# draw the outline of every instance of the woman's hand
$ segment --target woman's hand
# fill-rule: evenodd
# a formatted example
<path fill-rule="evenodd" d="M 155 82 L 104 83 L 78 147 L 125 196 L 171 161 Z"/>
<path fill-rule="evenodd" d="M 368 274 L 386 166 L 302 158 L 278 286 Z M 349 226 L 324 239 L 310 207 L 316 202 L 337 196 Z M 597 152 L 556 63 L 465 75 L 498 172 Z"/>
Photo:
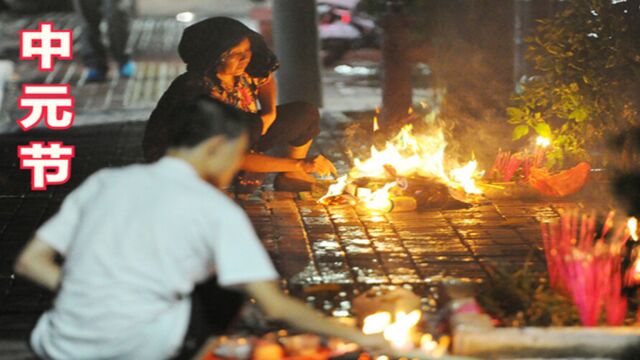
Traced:
<path fill-rule="evenodd" d="M 319 155 L 309 160 L 304 160 L 302 163 L 302 170 L 307 173 L 315 173 L 322 176 L 326 176 L 332 174 L 337 177 L 337 171 L 333 163 L 322 155 Z"/>
<path fill-rule="evenodd" d="M 271 126 L 274 122 L 276 118 L 276 114 L 275 110 L 270 112 L 266 112 L 260 115 L 261 118 L 263 123 L 261 135 L 265 135 Z"/>

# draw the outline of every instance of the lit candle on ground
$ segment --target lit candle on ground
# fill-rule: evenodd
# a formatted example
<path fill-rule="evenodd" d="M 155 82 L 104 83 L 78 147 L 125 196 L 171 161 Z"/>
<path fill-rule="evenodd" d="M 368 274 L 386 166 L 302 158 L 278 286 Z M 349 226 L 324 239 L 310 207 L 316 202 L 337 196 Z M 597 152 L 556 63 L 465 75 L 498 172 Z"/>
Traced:
<path fill-rule="evenodd" d="M 536 146 L 534 152 L 534 156 L 533 167 L 541 167 L 544 165 L 546 154 L 545 156 L 546 149 L 550 146 L 551 142 L 550 139 L 540 136 L 536 140 Z"/>

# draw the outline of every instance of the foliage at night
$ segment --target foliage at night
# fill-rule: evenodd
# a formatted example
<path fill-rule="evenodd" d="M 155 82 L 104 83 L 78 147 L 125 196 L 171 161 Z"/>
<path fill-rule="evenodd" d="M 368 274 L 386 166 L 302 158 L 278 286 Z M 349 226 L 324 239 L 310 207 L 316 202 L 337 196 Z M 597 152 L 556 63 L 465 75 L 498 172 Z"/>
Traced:
<path fill-rule="evenodd" d="M 524 326 L 574 326 L 580 324 L 578 314 L 570 299 L 566 296 L 550 288 L 548 282 L 544 276 L 532 273 L 526 264 L 522 269 L 515 272 L 496 266 L 487 267 L 491 275 L 491 281 L 485 283 L 480 289 L 477 299 L 481 306 L 493 317 L 501 321 L 502 325 L 519 327 Z"/>
<path fill-rule="evenodd" d="M 576 0 L 566 2 L 563 9 L 552 18 L 540 20 L 534 36 L 528 39 L 529 46 L 526 57 L 532 61 L 537 74 L 523 84 L 523 91 L 515 96 L 515 106 L 508 108 L 509 122 L 517 126 L 513 131 L 513 139 L 517 140 L 535 131 L 539 135 L 552 138 L 556 148 L 548 155 L 552 163 L 561 164 L 566 157 L 575 160 L 590 160 L 588 150 L 601 150 L 608 135 L 616 132 L 625 131 L 631 126 L 639 124 L 640 64 L 640 1 Z"/>

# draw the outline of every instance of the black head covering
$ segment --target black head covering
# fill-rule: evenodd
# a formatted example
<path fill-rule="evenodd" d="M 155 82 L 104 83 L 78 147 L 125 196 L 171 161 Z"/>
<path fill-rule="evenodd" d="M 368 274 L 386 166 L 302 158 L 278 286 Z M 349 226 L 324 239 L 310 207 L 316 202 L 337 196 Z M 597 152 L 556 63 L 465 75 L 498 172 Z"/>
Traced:
<path fill-rule="evenodd" d="M 178 53 L 187 66 L 187 71 L 191 72 L 211 75 L 215 73 L 221 54 L 240 43 L 245 37 L 249 39 L 251 43 L 252 58 L 246 70 L 250 76 L 261 78 L 266 77 L 278 68 L 279 64 L 275 55 L 267 46 L 262 36 L 235 19 L 224 17 L 212 17 L 191 25 L 184 30 L 178 48 Z"/>

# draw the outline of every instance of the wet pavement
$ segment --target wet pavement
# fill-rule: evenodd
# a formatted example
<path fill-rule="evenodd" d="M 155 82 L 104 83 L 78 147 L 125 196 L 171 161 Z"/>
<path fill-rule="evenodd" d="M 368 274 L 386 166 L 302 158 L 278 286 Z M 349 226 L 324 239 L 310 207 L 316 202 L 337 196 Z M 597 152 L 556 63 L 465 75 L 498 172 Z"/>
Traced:
<path fill-rule="evenodd" d="M 461 277 L 479 281 L 487 277 L 486 267 L 495 264 L 513 271 L 520 268 L 528 260 L 534 270 L 543 271 L 544 267 L 538 221 L 557 216 L 557 204 L 516 201 L 501 201 L 460 210 L 395 213 L 375 213 L 350 206 L 323 206 L 314 201 L 323 192 L 320 188 L 312 193 L 273 192 L 267 184 L 263 189 L 250 195 L 236 195 L 237 201 L 244 207 L 283 278 L 285 287 L 295 295 L 334 315 L 347 315 L 354 295 L 376 285 L 408 286 L 425 298 L 425 306 L 433 305 L 437 285 L 444 277 Z M 82 127 L 55 134 L 56 138 L 77 146 L 72 178 L 69 183 L 43 192 L 30 192 L 28 173 L 18 169 L 15 153 L 16 146 L 30 139 L 51 139 L 55 135 L 48 131 L 31 132 L 27 134 L 5 135 L 0 137 L 0 266 L 0 338 L 20 338 L 27 334 L 33 321 L 50 304 L 51 294 L 13 276 L 12 264 L 17 253 L 38 226 L 55 212 L 66 194 L 90 174 L 103 167 L 124 165 L 141 160 L 140 141 L 144 126 L 143 121 Z M 326 129 L 314 150 L 334 158 L 343 170 L 346 162 L 340 148 L 340 131 Z"/>
<path fill-rule="evenodd" d="M 513 200 L 494 201 L 466 209 L 382 214 L 363 210 L 352 206 L 323 206 L 314 201 L 323 193 L 321 187 L 310 193 L 292 193 L 276 192 L 268 185 L 254 194 L 236 196 L 237 201 L 244 207 L 283 278 L 283 286 L 294 295 L 334 316 L 348 316 L 353 296 L 373 286 L 384 285 L 407 286 L 421 296 L 426 310 L 433 310 L 438 284 L 446 277 L 462 277 L 478 281 L 486 278 L 488 266 L 497 265 L 515 271 L 528 261 L 534 270 L 543 271 L 544 265 L 538 221 L 557 217 L 557 208 L 567 204 Z M 55 212 L 66 195 L 92 173 L 103 167 L 127 165 L 141 160 L 140 143 L 147 116 L 158 97 L 183 67 L 173 53 L 182 25 L 172 19 L 144 18 L 136 22 L 132 45 L 137 49 L 138 73 L 133 79 L 114 78 L 109 83 L 98 85 L 84 83 L 84 69 L 76 63 L 59 62 L 54 72 L 46 76 L 29 70 L 26 64 L 18 64 L 23 81 L 52 83 L 71 82 L 78 113 L 78 123 L 68 131 L 54 133 L 46 130 L 34 130 L 27 133 L 11 132 L 0 135 L 0 339 L 20 341 L 27 336 L 34 321 L 51 303 L 51 294 L 13 275 L 12 265 L 16 255 L 38 226 Z M 16 146 L 38 138 L 63 141 L 76 146 L 71 182 L 42 192 L 29 191 L 29 173 L 18 168 Z M 311 151 L 324 154 L 335 161 L 343 174 L 351 160 L 345 152 L 342 131 L 327 120 L 345 116 L 328 110 L 325 117 L 324 131 Z M 7 110 L 9 118 L 15 119 L 16 113 L 15 108 Z M 75 20 L 59 15 L 71 24 Z M 4 104 L 16 103 L 9 97 Z M 5 130 L 14 125 L 8 120 Z"/>

